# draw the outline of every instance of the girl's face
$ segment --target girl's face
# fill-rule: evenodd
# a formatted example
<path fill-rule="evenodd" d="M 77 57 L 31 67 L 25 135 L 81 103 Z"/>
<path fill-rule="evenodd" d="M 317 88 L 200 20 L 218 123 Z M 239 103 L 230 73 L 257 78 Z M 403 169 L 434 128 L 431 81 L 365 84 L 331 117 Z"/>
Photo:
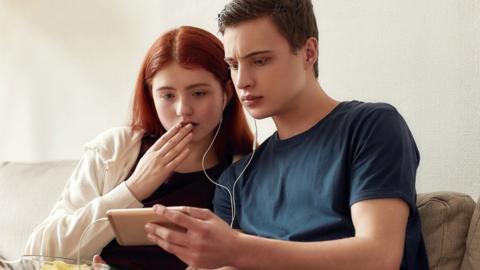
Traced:
<path fill-rule="evenodd" d="M 193 126 L 193 143 L 205 140 L 210 139 L 222 116 L 224 105 L 224 94 L 222 87 L 213 74 L 202 68 L 195 68 L 187 69 L 174 62 L 161 69 L 155 74 L 152 81 L 152 95 L 154 100 L 156 111 L 160 121 L 164 128 L 168 130 L 178 123 L 191 123 Z"/>

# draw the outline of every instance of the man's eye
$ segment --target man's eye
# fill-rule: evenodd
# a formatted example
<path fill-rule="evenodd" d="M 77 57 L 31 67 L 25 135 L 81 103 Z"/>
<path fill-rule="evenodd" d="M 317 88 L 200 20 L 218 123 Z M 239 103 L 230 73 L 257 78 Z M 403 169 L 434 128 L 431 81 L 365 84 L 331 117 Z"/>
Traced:
<path fill-rule="evenodd" d="M 254 62 L 255 65 L 264 65 L 268 62 L 268 58 L 258 58 L 260 59 L 255 59 Z"/>

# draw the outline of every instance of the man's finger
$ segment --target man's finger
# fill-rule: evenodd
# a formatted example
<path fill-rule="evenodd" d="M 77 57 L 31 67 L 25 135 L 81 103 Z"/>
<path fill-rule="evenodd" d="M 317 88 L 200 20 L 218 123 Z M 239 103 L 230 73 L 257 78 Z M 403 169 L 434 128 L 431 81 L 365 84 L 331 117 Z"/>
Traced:
<path fill-rule="evenodd" d="M 180 211 L 187 214 L 192 217 L 203 220 L 208 220 L 214 218 L 215 216 L 209 209 L 201 208 L 186 206 L 176 206 L 174 207 L 168 207 L 168 209 Z"/>
<path fill-rule="evenodd" d="M 180 254 L 184 254 L 188 253 L 188 251 L 186 247 L 179 246 L 179 245 L 172 244 L 151 233 L 147 233 L 147 238 L 152 242 L 156 244 L 163 249 L 168 252 L 177 255 L 177 253 Z"/>
<path fill-rule="evenodd" d="M 203 221 L 193 217 L 191 217 L 187 214 L 181 211 L 176 210 L 172 209 L 169 209 L 161 205 L 156 205 L 152 208 L 157 214 L 163 216 L 169 220 L 176 225 L 185 228 L 189 230 L 196 230 L 200 228 L 200 222 L 202 222 Z"/>
<path fill-rule="evenodd" d="M 146 236 L 150 239 L 149 240 L 156 244 L 163 249 L 168 252 L 173 254 L 179 258 L 181 260 L 188 265 L 192 263 L 192 256 L 194 256 L 190 250 L 186 247 L 175 245 L 168 242 L 158 237 L 153 234 L 149 234 Z M 196 269 L 198 268 L 192 267 L 188 267 L 187 270 L 190 269 Z"/>
<path fill-rule="evenodd" d="M 181 232 L 174 229 L 165 227 L 161 225 L 156 224 L 148 223 L 145 227 L 146 232 L 160 238 L 166 242 L 179 246 L 185 247 L 188 246 L 189 242 L 190 242 L 188 238 L 189 237 L 185 232 Z"/>

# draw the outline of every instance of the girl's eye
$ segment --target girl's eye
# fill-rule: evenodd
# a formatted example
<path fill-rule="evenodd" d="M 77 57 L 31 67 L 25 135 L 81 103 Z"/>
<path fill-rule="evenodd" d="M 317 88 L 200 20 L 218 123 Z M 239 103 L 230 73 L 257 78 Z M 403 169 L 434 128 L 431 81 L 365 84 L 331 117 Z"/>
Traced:
<path fill-rule="evenodd" d="M 163 99 L 168 100 L 174 98 L 174 95 L 170 93 L 165 93 L 167 94 L 162 94 L 160 97 Z"/>
<path fill-rule="evenodd" d="M 192 94 L 193 96 L 198 97 L 204 96 L 206 93 L 203 91 L 194 91 Z"/>
<path fill-rule="evenodd" d="M 238 63 L 229 63 L 228 66 L 230 70 L 237 70 L 238 68 Z"/>

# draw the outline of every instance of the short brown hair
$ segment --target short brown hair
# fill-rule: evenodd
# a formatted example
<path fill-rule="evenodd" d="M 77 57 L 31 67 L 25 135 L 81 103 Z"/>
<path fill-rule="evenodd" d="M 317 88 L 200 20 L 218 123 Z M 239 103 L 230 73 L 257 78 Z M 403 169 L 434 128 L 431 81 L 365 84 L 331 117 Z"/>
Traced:
<path fill-rule="evenodd" d="M 245 21 L 262 17 L 270 17 L 280 32 L 287 40 L 290 46 L 294 52 L 304 46 L 308 38 L 315 37 L 318 41 L 318 30 L 311 0 L 233 0 L 228 3 L 218 15 L 218 22 L 219 32 L 223 35 L 226 27 L 233 26 Z M 318 62 L 315 62 L 314 67 L 315 77 L 318 77 Z"/>

